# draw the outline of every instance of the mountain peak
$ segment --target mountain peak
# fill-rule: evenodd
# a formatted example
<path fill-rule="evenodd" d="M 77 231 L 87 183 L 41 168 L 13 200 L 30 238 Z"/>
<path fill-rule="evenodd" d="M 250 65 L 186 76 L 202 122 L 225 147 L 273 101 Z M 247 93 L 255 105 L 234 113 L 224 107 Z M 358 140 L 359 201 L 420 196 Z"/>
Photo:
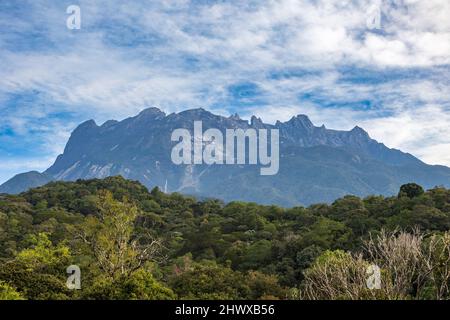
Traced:
<path fill-rule="evenodd" d="M 189 109 L 178 113 L 178 115 L 183 116 L 194 117 L 192 118 L 204 116 L 209 116 L 213 115 L 213 114 L 205 109 L 200 107 L 200 108 Z"/>
<path fill-rule="evenodd" d="M 97 127 L 97 124 L 96 123 L 93 119 L 89 119 L 91 120 L 88 120 L 82 123 L 77 127 L 80 128 L 84 128 L 82 129 L 89 128 Z"/>
<path fill-rule="evenodd" d="M 84 122 L 72 134 L 62 155 L 58 156 L 54 164 L 42 174 L 33 172 L 15 177 L 0 188 L 0 192 L 15 193 L 55 180 L 71 180 L 97 178 L 118 175 L 134 180 L 139 180 L 149 188 L 170 184 L 172 190 L 222 198 L 226 201 L 242 200 L 280 204 L 309 204 L 313 202 L 331 201 L 342 194 L 355 194 L 365 196 L 371 194 L 391 194 L 392 188 L 396 190 L 405 179 L 418 182 L 428 188 L 436 185 L 447 184 L 450 179 L 450 169 L 429 167 L 412 156 L 389 148 L 370 138 L 365 130 L 357 126 L 350 131 L 332 130 L 315 126 L 306 115 L 299 114 L 286 122 L 277 121 L 275 126 L 263 123 L 259 117 L 251 116 L 250 129 L 279 129 L 279 151 L 282 158 L 281 173 L 269 179 L 261 179 L 257 170 L 250 166 L 229 167 L 211 166 L 207 168 L 175 165 L 171 160 L 171 144 L 170 133 L 179 128 L 191 130 L 193 121 L 205 120 L 205 127 L 222 130 L 240 128 L 249 129 L 248 120 L 241 120 L 236 113 L 229 118 L 214 114 L 202 108 L 188 110 L 167 116 L 157 108 L 144 109 L 138 116 L 125 119 L 119 122 L 110 121 L 100 127 L 92 120 Z M 334 177 L 346 177 L 344 182 Z"/>
<path fill-rule="evenodd" d="M 257 118 L 256 116 L 252 115 L 250 123 L 251 123 L 251 126 L 256 127 L 263 127 L 264 125 L 264 124 L 261 118 Z"/>
<path fill-rule="evenodd" d="M 358 126 L 356 126 L 349 132 L 352 133 L 354 135 L 356 135 L 369 138 L 369 134 L 362 128 Z"/>
<path fill-rule="evenodd" d="M 46 173 L 41 173 L 37 171 L 31 171 L 24 173 L 18 174 L 13 177 L 9 180 L 0 186 L 0 193 L 18 194 L 30 188 L 35 187 L 41 186 L 53 180 L 52 176 Z"/>
<path fill-rule="evenodd" d="M 78 125 L 74 130 L 72 134 L 75 135 L 82 134 L 86 132 L 91 132 L 91 130 L 94 130 L 98 128 L 98 127 L 95 121 L 91 119 L 92 120 L 88 120 Z"/>
<path fill-rule="evenodd" d="M 150 117 L 155 118 L 159 116 L 165 116 L 166 114 L 158 108 L 156 107 L 151 107 L 143 109 L 137 116 L 138 118 L 145 117 Z"/>
<path fill-rule="evenodd" d="M 296 127 L 301 127 L 307 129 L 311 129 L 315 127 L 309 118 L 309 117 L 303 114 L 299 114 L 299 115 L 292 117 L 287 123 L 294 125 Z"/>
<path fill-rule="evenodd" d="M 233 115 L 229 116 L 229 119 L 232 120 L 241 120 L 240 115 L 239 117 L 238 113 L 234 113 Z"/>
<path fill-rule="evenodd" d="M 108 120 L 101 125 L 102 128 L 106 128 L 114 125 L 118 123 L 120 123 L 116 120 Z"/>

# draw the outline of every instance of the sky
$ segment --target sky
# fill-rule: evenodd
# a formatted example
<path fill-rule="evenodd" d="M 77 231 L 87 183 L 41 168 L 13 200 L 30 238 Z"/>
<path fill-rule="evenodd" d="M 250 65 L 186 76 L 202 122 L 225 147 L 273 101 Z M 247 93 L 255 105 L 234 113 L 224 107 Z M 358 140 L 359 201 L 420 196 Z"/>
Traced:
<path fill-rule="evenodd" d="M 109 119 L 121 120 L 149 107 L 158 107 L 168 113 L 201 107 L 221 115 L 228 115 L 237 112 L 244 120 L 254 114 L 266 122 L 285 121 L 298 114 L 307 114 L 316 125 L 324 124 L 327 128 L 348 130 L 357 125 L 368 131 L 371 137 L 391 147 L 411 153 L 427 163 L 450 165 L 450 0 L 294 0 L 223 1 L 203 0 L 121 1 L 117 0 L 0 0 L 0 184 L 20 172 L 46 169 L 63 150 L 71 132 L 81 122 L 92 118 L 99 124 Z M 69 29 L 66 22 L 70 15 L 66 11 L 71 4 L 79 6 L 81 14 L 81 29 Z"/>

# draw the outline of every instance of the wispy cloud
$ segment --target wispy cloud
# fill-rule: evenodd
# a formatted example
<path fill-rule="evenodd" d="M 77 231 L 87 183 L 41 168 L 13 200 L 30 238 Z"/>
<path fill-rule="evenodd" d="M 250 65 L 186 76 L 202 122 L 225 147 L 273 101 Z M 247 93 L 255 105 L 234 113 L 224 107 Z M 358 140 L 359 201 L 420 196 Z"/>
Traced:
<path fill-rule="evenodd" d="M 169 112 L 201 106 L 220 113 L 238 112 L 245 117 L 255 113 L 266 121 L 285 120 L 298 113 L 306 113 L 317 123 L 333 128 L 348 129 L 355 125 L 366 127 L 371 135 L 388 145 L 410 152 L 431 163 L 450 164 L 446 151 L 450 142 L 449 112 L 450 104 L 450 3 L 446 0 L 356 0 L 352 1 L 330 0 L 205 1 L 201 0 L 154 1 L 82 0 L 77 2 L 82 11 L 82 30 L 67 30 L 65 9 L 72 1 L 17 1 L 3 0 L 0 5 L 0 110 L 3 116 L 0 123 L 1 159 L 13 158 L 25 153 L 33 159 L 50 159 L 62 150 L 67 136 L 77 123 L 88 118 L 94 118 L 99 122 L 112 118 L 120 119 L 134 114 L 146 106 L 157 106 Z M 366 23 L 368 8 L 376 2 L 381 4 L 381 30 L 369 30 Z M 4 147 L 5 143 L 17 144 L 18 148 Z M 26 153 L 23 140 L 32 146 Z"/>

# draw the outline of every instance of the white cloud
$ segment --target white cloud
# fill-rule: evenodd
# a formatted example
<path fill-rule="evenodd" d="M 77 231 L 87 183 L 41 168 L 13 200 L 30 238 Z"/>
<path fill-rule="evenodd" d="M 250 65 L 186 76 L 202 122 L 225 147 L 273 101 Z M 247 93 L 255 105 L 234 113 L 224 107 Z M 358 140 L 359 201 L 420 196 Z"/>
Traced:
<path fill-rule="evenodd" d="M 24 18 L 17 18 L 2 12 L 0 26 L 4 31 L 0 36 L 0 102 L 7 101 L 8 95 L 33 91 L 45 93 L 39 105 L 18 105 L 15 113 L 2 119 L 1 125 L 10 124 L 19 134 L 26 134 L 34 119 L 45 119 L 47 115 L 62 111 L 73 113 L 77 119 L 95 118 L 100 122 L 110 118 L 120 119 L 134 114 L 145 106 L 156 105 L 169 112 L 201 106 L 225 113 L 229 99 L 228 86 L 241 82 L 254 82 L 260 87 L 265 106 L 242 106 L 242 115 L 254 113 L 266 121 L 285 120 L 298 113 L 309 114 L 314 122 L 333 128 L 348 129 L 356 125 L 365 126 L 373 136 L 391 146 L 409 151 L 430 162 L 450 165 L 450 159 L 444 154 L 450 140 L 450 129 L 448 125 L 450 44 L 450 2 L 446 0 L 383 0 L 381 30 L 376 32 L 366 28 L 367 10 L 374 1 L 366 0 L 345 1 L 339 0 L 304 1 L 296 0 L 238 1 L 201 4 L 185 0 L 152 2 L 80 1 L 82 12 L 82 29 L 78 33 L 65 29 L 65 9 L 60 2 L 37 0 L 24 5 Z M 44 123 L 50 129 L 36 138 L 45 143 L 59 129 L 62 133 L 51 153 L 62 149 L 65 138 L 75 124 Z M 387 81 L 343 81 L 355 68 L 384 75 Z M 376 106 L 368 110 L 355 108 L 351 105 L 365 100 L 376 102 Z M 300 70 L 298 76 L 270 77 L 271 72 L 293 72 Z M 320 97 L 319 101 L 298 102 L 302 93 Z M 31 42 L 36 32 L 42 36 L 41 42 Z M 391 78 L 390 71 L 403 73 L 401 77 Z M 18 48 L 29 43 L 35 43 L 36 48 Z M 428 72 L 422 77 L 415 76 L 416 70 Z M 326 100 L 330 105 L 325 108 L 320 104 Z"/>

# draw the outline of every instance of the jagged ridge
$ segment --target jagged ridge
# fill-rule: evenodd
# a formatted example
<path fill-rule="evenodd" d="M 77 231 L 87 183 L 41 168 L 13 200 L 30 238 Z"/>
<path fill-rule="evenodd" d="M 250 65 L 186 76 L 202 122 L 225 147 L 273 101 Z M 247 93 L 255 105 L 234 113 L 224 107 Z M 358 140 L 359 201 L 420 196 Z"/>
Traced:
<path fill-rule="evenodd" d="M 370 138 L 369 134 L 360 127 L 356 127 L 349 131 L 330 130 L 324 126 L 316 127 L 306 115 L 298 115 L 285 122 L 278 122 L 274 125 L 266 124 L 259 118 L 251 117 L 250 122 L 240 119 L 237 114 L 227 117 L 216 115 L 202 108 L 188 110 L 167 115 L 157 108 L 147 108 L 137 115 L 119 122 L 111 120 L 99 126 L 92 119 L 81 124 L 73 131 L 63 153 L 42 176 L 57 180 L 70 180 L 96 178 L 118 175 L 141 182 L 148 187 L 158 186 L 171 192 L 175 191 L 230 200 L 242 200 L 285 205 L 309 204 L 316 202 L 329 202 L 348 193 L 362 196 L 373 194 L 389 195 L 396 192 L 401 184 L 412 181 L 420 183 L 427 187 L 450 184 L 450 169 L 442 166 L 430 166 L 409 154 L 390 148 Z M 193 120 L 203 120 L 203 129 L 216 128 L 223 130 L 230 128 L 280 129 L 280 173 L 271 177 L 261 177 L 255 166 L 220 166 L 216 165 L 176 166 L 171 162 L 170 155 L 173 144 L 170 140 L 171 131 L 178 128 L 193 129 Z M 0 187 L 1 192 L 15 193 L 28 189 L 23 175 L 12 179 Z"/>

